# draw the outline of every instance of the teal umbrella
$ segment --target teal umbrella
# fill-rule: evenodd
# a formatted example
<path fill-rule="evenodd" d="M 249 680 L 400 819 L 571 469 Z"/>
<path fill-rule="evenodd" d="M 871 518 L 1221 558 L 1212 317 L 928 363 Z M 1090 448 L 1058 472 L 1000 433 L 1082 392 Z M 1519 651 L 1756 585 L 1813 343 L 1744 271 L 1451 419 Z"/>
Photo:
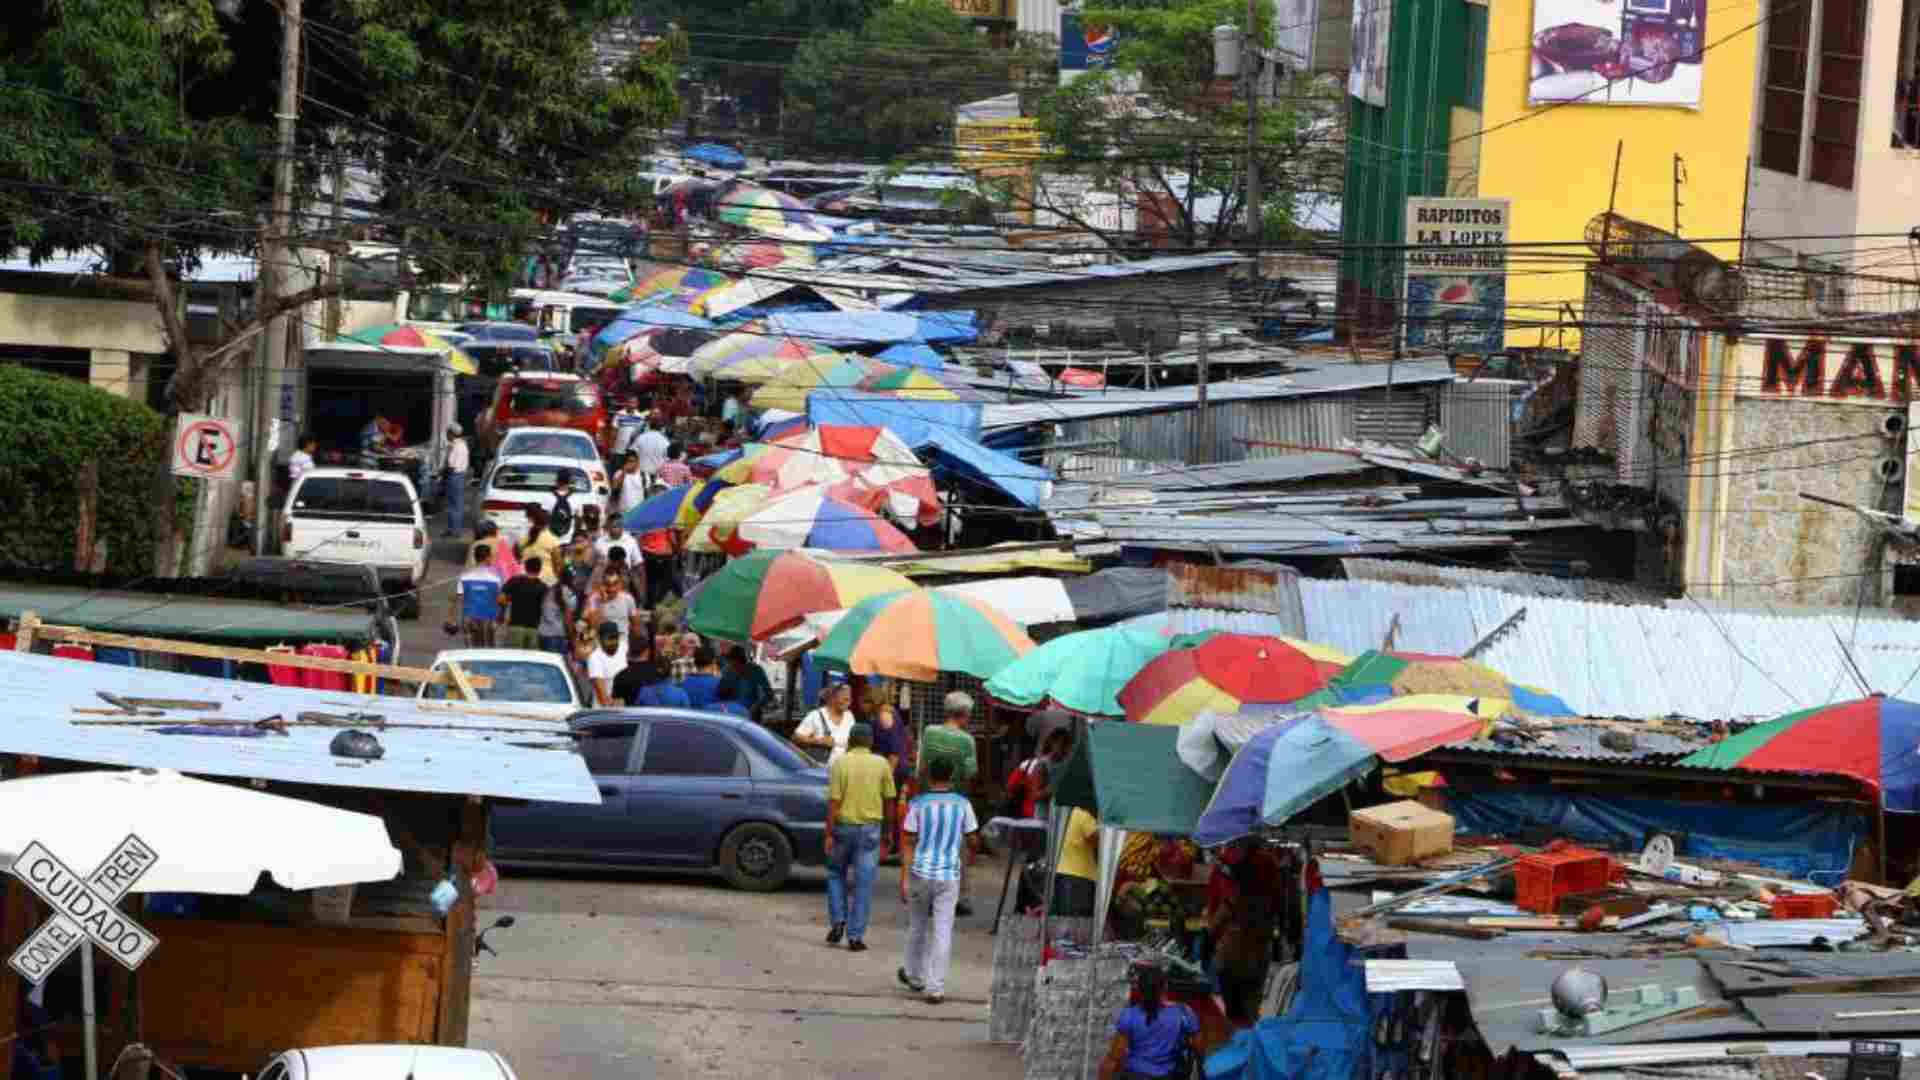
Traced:
<path fill-rule="evenodd" d="M 1049 700 L 1069 710 L 1089 715 L 1124 716 L 1117 694 L 1144 665 L 1173 648 L 1192 646 L 1197 635 L 1170 636 L 1159 630 L 1125 625 L 1066 634 L 1043 644 L 1005 668 L 985 683 L 985 691 L 997 700 L 1016 705 L 1037 705 Z"/>

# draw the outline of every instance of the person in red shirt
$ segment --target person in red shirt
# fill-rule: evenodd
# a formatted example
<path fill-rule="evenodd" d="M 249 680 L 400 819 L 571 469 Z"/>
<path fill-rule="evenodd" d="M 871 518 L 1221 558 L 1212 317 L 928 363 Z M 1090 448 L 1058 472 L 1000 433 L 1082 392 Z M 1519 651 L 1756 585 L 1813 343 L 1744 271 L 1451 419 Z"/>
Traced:
<path fill-rule="evenodd" d="M 1250 838 L 1242 838 L 1222 849 L 1207 885 L 1206 906 L 1207 924 L 1213 946 L 1213 965 L 1229 1019 L 1244 1026 L 1258 1019 L 1281 899 L 1286 895 L 1286 870 L 1278 855 Z"/>

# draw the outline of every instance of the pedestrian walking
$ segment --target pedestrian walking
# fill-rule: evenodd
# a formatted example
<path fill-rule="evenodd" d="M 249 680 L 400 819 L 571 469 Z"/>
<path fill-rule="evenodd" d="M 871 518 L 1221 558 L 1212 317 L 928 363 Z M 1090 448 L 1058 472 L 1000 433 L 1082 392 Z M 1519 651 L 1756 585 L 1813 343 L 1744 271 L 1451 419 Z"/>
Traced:
<path fill-rule="evenodd" d="M 910 742 L 905 723 L 897 716 L 890 698 L 891 684 L 879 677 L 870 677 L 866 683 L 868 709 L 873 731 L 873 752 L 888 761 L 893 772 L 897 792 L 889 805 L 888 827 L 882 841 L 882 859 L 897 858 L 899 845 L 898 828 L 899 815 L 893 811 L 900 799 L 900 791 L 908 781 L 911 767 Z"/>
<path fill-rule="evenodd" d="M 831 766 L 825 844 L 828 866 L 828 903 L 830 927 L 826 941 L 836 945 L 845 937 L 849 952 L 866 951 L 864 940 L 870 917 L 872 888 L 878 865 L 880 837 L 889 815 L 888 806 L 895 793 L 891 764 L 872 752 L 873 733 L 870 725 L 855 723 L 850 731 L 848 751 Z"/>
<path fill-rule="evenodd" d="M 448 621 L 443 628 L 449 636 L 464 628 L 466 644 L 471 648 L 491 648 L 495 642 L 495 627 L 499 620 L 502 583 L 492 564 L 492 551 L 488 544 L 478 544 L 473 548 L 470 565 L 456 582 Z"/>
<path fill-rule="evenodd" d="M 902 825 L 903 849 L 899 890 L 902 901 L 908 904 L 910 925 L 904 965 L 897 970 L 897 979 L 912 992 L 923 993 L 928 1004 L 942 1003 L 951 954 L 953 926 L 965 863 L 970 862 L 977 845 L 978 822 L 970 801 L 953 790 L 955 772 L 952 760 L 940 757 L 927 770 L 928 791 L 910 802 Z"/>
<path fill-rule="evenodd" d="M 974 703 L 971 696 L 960 690 L 945 695 L 942 724 L 928 726 L 921 736 L 917 788 L 924 790 L 930 786 L 930 770 L 934 762 L 945 761 L 951 765 L 953 782 L 957 787 L 971 782 L 977 774 L 975 743 L 969 729 Z M 968 884 L 963 873 L 959 879 L 956 910 L 959 916 L 968 917 L 973 914 Z"/>
<path fill-rule="evenodd" d="M 563 656 L 570 656 L 571 631 L 575 621 L 584 614 L 586 595 L 583 576 L 569 573 L 557 584 L 547 589 L 542 605 L 538 636 L 540 649 Z"/>
<path fill-rule="evenodd" d="M 720 700 L 736 702 L 748 718 L 758 721 L 761 710 L 772 697 L 771 684 L 764 670 L 752 658 L 745 647 L 736 645 L 729 650 L 727 669 L 722 677 L 719 692 Z"/>
<path fill-rule="evenodd" d="M 471 456 L 469 446 L 463 435 L 462 425 L 454 421 L 447 429 L 448 440 L 444 468 L 447 512 L 446 533 L 447 537 L 458 537 L 466 531 L 467 524 L 465 507 Z"/>
<path fill-rule="evenodd" d="M 816 754 L 822 749 L 828 752 L 827 763 L 829 768 L 840 759 L 847 750 L 855 718 L 851 710 L 851 688 L 845 683 L 838 683 L 826 688 L 823 693 L 820 706 L 810 712 L 803 718 L 792 739 Z"/>
<path fill-rule="evenodd" d="M 613 516 L 623 519 L 646 500 L 645 479 L 639 468 L 639 458 L 636 452 L 628 451 L 620 456 L 612 478 L 612 503 L 614 507 Z"/>
<path fill-rule="evenodd" d="M 296 482 L 307 472 L 316 467 L 315 454 L 318 448 L 318 439 L 311 434 L 302 434 L 296 450 L 289 458 L 288 471 L 290 483 Z"/>
<path fill-rule="evenodd" d="M 678 441 L 669 442 L 666 461 L 661 465 L 659 472 L 660 483 L 666 488 L 691 483 L 692 479 L 691 469 L 685 458 L 686 448 Z"/>
<path fill-rule="evenodd" d="M 521 573 L 502 585 L 504 636 L 506 647 L 531 650 L 540 648 L 540 632 L 544 606 L 549 587 L 541 579 L 542 559 L 536 555 L 527 560 Z"/>
<path fill-rule="evenodd" d="M 660 470 L 667 460 L 670 440 L 663 430 L 667 422 L 663 413 L 656 410 L 650 418 L 648 426 L 631 444 L 630 448 L 637 455 L 639 472 L 644 476 L 649 490 L 657 484 Z"/>
<path fill-rule="evenodd" d="M 613 694 L 613 682 L 627 666 L 626 644 L 619 623 L 606 621 L 599 624 L 596 634 L 596 646 L 587 659 L 587 671 L 594 693 L 596 705 L 604 707 L 620 704 Z"/>

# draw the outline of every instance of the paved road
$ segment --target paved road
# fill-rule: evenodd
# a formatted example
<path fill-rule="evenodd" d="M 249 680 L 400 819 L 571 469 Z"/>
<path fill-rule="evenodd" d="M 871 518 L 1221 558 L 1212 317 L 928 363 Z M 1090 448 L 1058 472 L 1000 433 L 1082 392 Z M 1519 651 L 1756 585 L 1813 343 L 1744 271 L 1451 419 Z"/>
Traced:
<path fill-rule="evenodd" d="M 514 914 L 517 925 L 489 936 L 502 955 L 481 957 L 476 972 L 470 1043 L 498 1050 L 526 1077 L 695 1078 L 962 1076 L 990 1080 L 1024 1075 L 1017 1048 L 986 1043 L 991 966 L 990 908 L 961 922 L 946 1003 L 932 1007 L 894 981 L 906 932 L 906 913 L 891 888 L 898 870 L 882 867 L 868 952 L 855 955 L 824 944 L 824 878 L 818 870 L 803 871 L 780 893 L 750 895 L 699 874 L 645 873 L 558 877 L 511 874 L 484 904 L 483 924 L 499 913 Z M 984 863 L 975 869 L 977 890 L 990 889 L 999 869 Z"/>

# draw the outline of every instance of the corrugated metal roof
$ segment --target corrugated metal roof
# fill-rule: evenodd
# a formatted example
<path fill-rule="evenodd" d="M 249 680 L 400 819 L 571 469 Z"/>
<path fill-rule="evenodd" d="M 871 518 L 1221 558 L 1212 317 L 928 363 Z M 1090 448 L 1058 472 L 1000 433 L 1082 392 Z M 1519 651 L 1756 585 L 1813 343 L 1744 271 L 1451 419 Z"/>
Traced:
<path fill-rule="evenodd" d="M 123 767 L 171 768 L 186 773 L 339 787 L 597 804 L 599 794 L 581 759 L 569 750 L 570 739 L 525 730 L 552 727 L 535 721 L 484 718 L 422 708 L 411 699 L 272 686 L 0 651 L 0 752 Z M 390 724 L 435 725 L 447 730 L 391 729 L 376 732 L 386 754 L 377 761 L 362 763 L 332 756 L 328 748 L 338 729 L 295 726 L 288 735 L 251 738 L 161 734 L 139 726 L 75 725 L 74 707 L 102 708 L 97 691 L 129 696 L 220 701 L 219 718 L 254 720 L 276 715 L 292 720 L 301 711 L 377 713 Z M 179 712 L 184 724 L 206 713 Z"/>
<path fill-rule="evenodd" d="M 1179 514 L 1168 508 L 1101 507 L 1079 510 L 1048 510 L 1055 531 L 1080 541 L 1103 541 L 1153 549 L 1244 555 L 1286 556 L 1386 554 L 1412 550 L 1485 548 L 1511 544 L 1515 533 L 1586 526 L 1580 521 L 1562 516 L 1509 519 L 1492 515 L 1511 511 L 1510 502 L 1491 500 L 1410 501 L 1390 508 L 1398 515 L 1416 520 L 1391 520 L 1324 507 L 1256 513 Z"/>
<path fill-rule="evenodd" d="M 1197 389 L 1190 385 L 1147 391 L 1115 391 L 1099 396 L 1052 401 L 986 405 L 981 423 L 986 430 L 1126 414 L 1196 407 Z M 1381 388 L 1389 383 L 1388 365 L 1334 364 L 1277 375 L 1209 383 L 1209 403 L 1283 398 Z M 1392 383 L 1396 386 L 1452 382 L 1455 377 L 1446 359 L 1415 359 L 1393 365 Z"/>
<path fill-rule="evenodd" d="M 1341 561 L 1348 579 L 1437 587 L 1478 586 L 1526 596 L 1538 596 L 1621 604 L 1647 603 L 1660 604 L 1664 599 L 1659 592 L 1633 583 L 1583 578 L 1571 578 L 1469 567 L 1436 565 L 1403 560 L 1349 558 Z"/>
<path fill-rule="evenodd" d="M 1166 567 L 1169 576 L 1168 606 L 1173 607 L 1219 608 L 1295 616 L 1295 621 L 1301 620 L 1298 588 L 1299 572 L 1289 566 L 1243 563 L 1225 566 L 1196 563 L 1171 563 Z"/>
<path fill-rule="evenodd" d="M 1632 749 L 1618 749 L 1603 742 L 1601 736 L 1610 729 L 1596 725 L 1564 724 L 1536 733 L 1536 738 L 1523 741 L 1505 738 L 1482 739 L 1462 744 L 1451 749 L 1524 757 L 1621 762 L 1671 759 L 1686 755 L 1706 745 L 1710 733 L 1704 723 L 1698 733 L 1690 737 L 1648 728 L 1620 732 L 1632 735 Z"/>
<path fill-rule="evenodd" d="M 1121 625 L 1165 632 L 1174 635 L 1216 631 L 1265 636 L 1301 636 L 1298 626 L 1288 617 L 1276 614 L 1208 608 L 1171 608 L 1165 611 L 1149 613 L 1124 620 Z"/>
<path fill-rule="evenodd" d="M 1156 491 L 1197 491 L 1281 484 L 1316 478 L 1364 472 L 1372 466 L 1351 454 L 1330 453 L 1300 453 L 1197 466 L 1156 466 L 1139 461 L 1139 470 L 1119 472 L 1101 481 L 1102 488 L 1140 488 Z"/>
<path fill-rule="evenodd" d="M 1528 612 L 1522 624 L 1490 646 L 1480 659 L 1516 681 L 1553 691 L 1580 713 L 1594 716 L 1732 718 L 1763 717 L 1861 696 L 1837 640 L 1853 639 L 1853 655 L 1873 689 L 1894 694 L 1920 680 L 1920 622 L 1861 619 L 1855 632 L 1850 617 L 1781 618 L 1750 613 L 1709 613 L 1695 609 L 1617 605 L 1513 594 L 1483 587 L 1435 588 L 1366 581 L 1301 580 L 1309 639 L 1355 654 L 1379 646 L 1396 615 L 1399 619 L 1398 649 L 1458 656 L 1523 607 Z"/>

